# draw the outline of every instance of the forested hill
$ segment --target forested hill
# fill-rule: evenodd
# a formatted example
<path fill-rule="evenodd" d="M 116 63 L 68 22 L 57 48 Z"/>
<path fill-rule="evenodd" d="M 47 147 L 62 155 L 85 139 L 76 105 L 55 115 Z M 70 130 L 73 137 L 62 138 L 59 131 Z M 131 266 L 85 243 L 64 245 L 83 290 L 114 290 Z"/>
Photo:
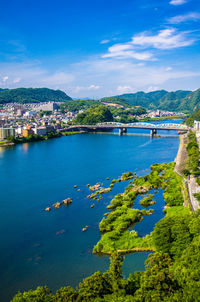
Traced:
<path fill-rule="evenodd" d="M 107 100 L 110 102 L 117 99 L 126 102 L 130 105 L 135 106 L 140 106 L 144 107 L 148 109 L 156 109 L 172 111 L 179 111 L 192 112 L 199 108 L 200 108 L 200 89 L 193 92 L 184 90 L 180 90 L 173 92 L 168 92 L 164 90 L 160 90 L 148 93 L 142 92 L 133 93 L 129 94 L 125 94 L 107 98 L 103 98 L 102 101 L 106 102 Z"/>
<path fill-rule="evenodd" d="M 60 90 L 54 90 L 46 88 L 26 88 L 6 89 L 1 89 L 0 87 L 0 104 L 7 103 L 15 102 L 19 103 L 23 103 L 44 102 L 52 101 L 59 102 L 64 102 L 72 99 L 62 91 Z"/>

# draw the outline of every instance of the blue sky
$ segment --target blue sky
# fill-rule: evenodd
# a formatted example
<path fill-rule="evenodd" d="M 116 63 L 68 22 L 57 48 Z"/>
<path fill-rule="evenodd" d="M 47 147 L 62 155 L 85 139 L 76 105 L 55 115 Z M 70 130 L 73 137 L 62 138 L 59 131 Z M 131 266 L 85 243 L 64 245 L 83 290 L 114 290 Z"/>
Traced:
<path fill-rule="evenodd" d="M 194 90 L 200 87 L 200 5 L 199 0 L 132 0 L 117 1 L 109 0 L 70 0 L 33 0 L 11 0 L 1 2 L 0 33 L 0 87 L 4 88 L 27 87 L 46 87 L 63 90 L 69 95 L 76 98 L 83 97 L 95 98 L 139 91 L 151 91 L 159 89 L 173 90 L 184 89 Z"/>

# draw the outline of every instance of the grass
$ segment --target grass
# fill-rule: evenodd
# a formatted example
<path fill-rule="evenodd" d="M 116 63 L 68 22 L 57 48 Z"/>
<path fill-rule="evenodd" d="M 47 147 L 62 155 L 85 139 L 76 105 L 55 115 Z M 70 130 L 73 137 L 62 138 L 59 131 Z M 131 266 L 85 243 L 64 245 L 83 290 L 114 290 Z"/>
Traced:
<path fill-rule="evenodd" d="M 163 193 L 166 204 L 169 208 L 165 209 L 167 215 L 181 215 L 181 213 L 189 211 L 189 209 L 185 209 L 181 206 L 183 203 L 183 198 L 182 194 L 183 188 L 182 178 L 174 172 L 174 163 L 167 164 L 156 164 L 151 166 L 151 171 L 148 175 L 141 177 L 135 176 L 132 183 L 128 185 L 123 194 L 117 194 L 107 207 L 111 212 L 105 214 L 99 225 L 100 232 L 102 233 L 100 240 L 94 248 L 93 253 L 101 253 L 110 254 L 116 251 L 123 253 L 127 253 L 137 251 L 154 251 L 155 249 L 151 234 L 144 237 L 139 237 L 137 233 L 134 230 L 130 231 L 129 228 L 142 220 L 144 215 L 145 216 L 153 214 L 153 210 L 151 208 L 149 211 L 145 210 L 132 209 L 135 199 L 137 195 L 143 195 L 147 193 L 152 189 L 157 189 L 161 188 L 165 191 Z M 145 207 L 147 207 L 153 203 L 154 203 L 152 199 L 154 195 L 150 194 L 139 202 Z M 133 177 L 133 174 L 129 174 L 128 177 Z"/>

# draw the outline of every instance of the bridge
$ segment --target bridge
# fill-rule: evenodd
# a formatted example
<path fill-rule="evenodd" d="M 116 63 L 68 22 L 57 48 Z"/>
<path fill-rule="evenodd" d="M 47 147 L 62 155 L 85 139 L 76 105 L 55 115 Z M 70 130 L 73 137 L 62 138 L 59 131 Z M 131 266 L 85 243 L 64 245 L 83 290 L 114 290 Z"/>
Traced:
<path fill-rule="evenodd" d="M 140 122 L 126 124 L 122 123 L 110 122 L 106 122 L 104 123 L 99 123 L 95 125 L 75 125 L 68 128 L 67 127 L 67 131 L 83 130 L 84 131 L 94 131 L 92 132 L 103 130 L 108 130 L 119 129 L 119 134 L 122 135 L 122 134 L 127 132 L 127 129 L 149 129 L 150 131 L 150 136 L 152 136 L 156 135 L 158 129 L 159 130 L 174 130 L 179 132 L 177 133 L 184 133 L 188 131 L 189 131 L 189 127 L 185 126 L 187 125 L 171 123 L 155 124 Z"/>

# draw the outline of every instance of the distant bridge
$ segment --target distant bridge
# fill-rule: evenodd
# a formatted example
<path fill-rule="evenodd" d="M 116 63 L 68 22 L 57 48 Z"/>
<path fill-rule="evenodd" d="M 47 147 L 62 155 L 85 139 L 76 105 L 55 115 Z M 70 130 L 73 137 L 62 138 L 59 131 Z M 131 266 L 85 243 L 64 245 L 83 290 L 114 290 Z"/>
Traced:
<path fill-rule="evenodd" d="M 189 131 L 189 127 L 185 126 L 187 125 L 171 123 L 155 124 L 141 122 L 125 124 L 123 123 L 111 122 L 107 122 L 105 123 L 99 123 L 95 125 L 75 125 L 68 128 L 67 127 L 67 131 L 79 130 L 88 131 L 97 131 L 109 129 L 111 130 L 115 129 L 119 129 L 119 133 L 120 135 L 127 132 L 127 129 L 149 129 L 150 131 L 150 135 L 153 136 L 157 133 L 157 130 L 175 130 L 179 133 L 185 132 Z"/>

